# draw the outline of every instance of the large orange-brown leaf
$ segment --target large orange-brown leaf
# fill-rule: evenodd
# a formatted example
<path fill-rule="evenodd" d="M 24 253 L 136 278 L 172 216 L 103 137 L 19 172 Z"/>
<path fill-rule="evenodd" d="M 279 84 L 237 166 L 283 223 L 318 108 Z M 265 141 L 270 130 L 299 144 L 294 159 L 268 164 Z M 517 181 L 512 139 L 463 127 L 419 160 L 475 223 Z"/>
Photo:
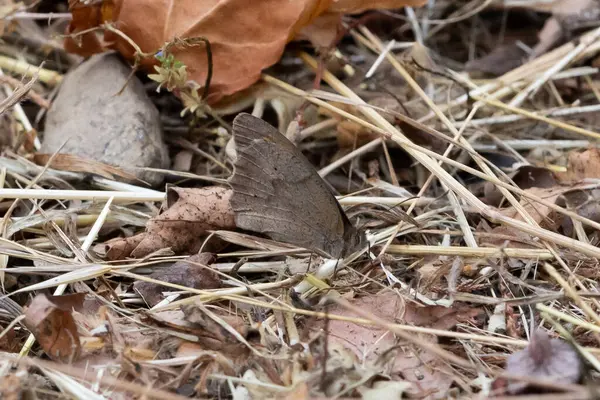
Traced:
<path fill-rule="evenodd" d="M 61 296 L 47 296 L 44 294 L 39 294 L 32 301 L 25 313 L 25 324 L 31 331 L 39 342 L 44 351 L 53 359 L 68 362 L 75 361 L 81 350 L 80 341 L 76 325 L 72 315 L 72 309 L 81 307 L 84 298 L 84 294 L 77 294 Z"/>
<path fill-rule="evenodd" d="M 105 22 L 110 22 L 136 43 L 145 54 L 159 51 L 164 44 L 177 38 L 181 39 L 199 37 L 207 38 L 211 42 L 214 70 L 209 101 L 215 102 L 225 95 L 232 94 L 249 86 L 258 80 L 263 69 L 277 62 L 281 55 L 287 42 L 293 39 L 300 30 L 328 10 L 339 14 L 356 12 L 376 8 L 397 8 L 407 5 L 423 5 L 424 0 L 267 0 L 252 1 L 239 0 L 109 0 L 84 4 L 76 0 L 71 0 L 69 5 L 74 17 L 68 29 L 68 34 L 79 34 L 65 39 L 65 49 L 86 56 L 100 51 L 104 48 L 116 49 L 127 58 L 134 59 L 134 48 L 125 38 L 112 32 L 105 32 L 103 44 L 93 32 L 81 33 Z M 187 65 L 188 78 L 200 84 L 204 83 L 207 71 L 206 52 L 200 47 L 188 47 L 172 51 L 176 59 Z M 152 66 L 156 60 L 146 59 L 145 67 Z"/>

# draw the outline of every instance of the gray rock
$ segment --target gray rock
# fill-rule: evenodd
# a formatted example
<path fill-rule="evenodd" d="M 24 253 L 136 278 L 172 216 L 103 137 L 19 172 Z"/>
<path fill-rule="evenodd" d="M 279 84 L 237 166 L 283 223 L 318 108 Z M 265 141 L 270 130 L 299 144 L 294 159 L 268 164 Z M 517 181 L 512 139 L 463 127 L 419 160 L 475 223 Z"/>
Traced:
<path fill-rule="evenodd" d="M 132 77 L 121 94 L 119 94 L 130 75 L 132 69 L 123 63 L 114 53 L 104 53 L 92 57 L 67 75 L 62 83 L 59 93 L 48 112 L 41 151 L 45 153 L 55 153 L 68 137 L 69 139 L 60 152 L 72 154 L 120 167 L 153 185 L 159 185 L 163 179 L 162 174 L 130 169 L 132 167 L 144 167 L 165 168 L 169 167 L 169 158 L 167 149 L 162 139 L 162 132 L 158 111 L 147 96 L 141 83 L 136 77 Z"/>

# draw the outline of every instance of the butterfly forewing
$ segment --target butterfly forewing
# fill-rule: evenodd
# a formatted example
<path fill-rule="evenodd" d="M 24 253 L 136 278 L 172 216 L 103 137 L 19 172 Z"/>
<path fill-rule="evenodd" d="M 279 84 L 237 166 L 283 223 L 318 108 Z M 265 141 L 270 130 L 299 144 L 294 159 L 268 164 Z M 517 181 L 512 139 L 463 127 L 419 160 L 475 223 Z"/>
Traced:
<path fill-rule="evenodd" d="M 237 226 L 243 229 L 263 233 L 276 240 L 319 251 L 334 257 L 340 257 L 344 247 L 344 237 L 351 225 L 337 201 L 312 165 L 291 142 L 272 126 L 260 119 L 247 114 L 240 114 L 234 121 L 233 132 L 237 156 L 234 173 L 229 182 L 233 189 L 231 204 L 235 213 Z"/>

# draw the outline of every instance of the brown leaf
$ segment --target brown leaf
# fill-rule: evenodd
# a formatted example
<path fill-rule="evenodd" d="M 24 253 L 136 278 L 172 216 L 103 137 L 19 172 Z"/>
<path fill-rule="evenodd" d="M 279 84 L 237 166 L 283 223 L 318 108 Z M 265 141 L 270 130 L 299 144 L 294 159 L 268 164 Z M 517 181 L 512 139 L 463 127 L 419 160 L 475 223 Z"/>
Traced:
<path fill-rule="evenodd" d="M 42 392 L 49 393 L 51 390 L 51 386 L 48 380 L 28 369 L 26 366 L 21 365 L 16 368 L 4 372 L 0 381 L 0 399 L 5 400 L 14 400 L 39 399 Z"/>
<path fill-rule="evenodd" d="M 72 22 L 68 27 L 66 33 L 71 34 L 89 30 L 97 27 L 106 21 L 111 19 L 105 11 L 109 8 L 113 6 L 112 1 L 100 2 L 94 2 L 91 6 L 78 0 L 69 0 L 69 9 L 72 15 Z M 66 51 L 73 52 L 78 54 L 84 57 L 88 57 L 94 54 L 104 52 L 103 45 L 95 33 L 79 35 L 75 38 L 65 40 L 64 46 Z"/>
<path fill-rule="evenodd" d="M 568 154 L 567 171 L 556 173 L 556 175 L 560 182 L 566 183 L 570 183 L 589 178 L 595 179 L 600 178 L 600 149 L 596 148 L 591 148 L 581 152 L 573 151 Z"/>
<path fill-rule="evenodd" d="M 21 385 L 22 383 L 17 374 L 13 373 L 6 375 L 4 375 L 0 381 L 0 398 L 7 400 L 20 400 L 23 396 Z"/>
<path fill-rule="evenodd" d="M 562 220 L 556 217 L 550 208 L 533 200 L 523 197 L 520 202 L 527 213 L 539 224 L 547 229 L 554 230 L 558 227 Z M 572 188 L 557 186 L 546 188 L 531 187 L 525 191 L 542 199 L 551 203 L 555 203 L 559 196 L 568 191 Z M 516 209 L 512 207 L 502 211 L 503 214 L 512 218 L 522 221 L 523 219 Z"/>
<path fill-rule="evenodd" d="M 417 306 L 406 307 L 403 317 L 406 323 L 419 326 L 427 326 L 435 329 L 448 330 L 453 328 L 459 322 L 464 322 L 478 316 L 481 311 L 470 307 L 465 304 L 457 303 L 451 307 L 435 306 L 415 307 Z"/>
<path fill-rule="evenodd" d="M 314 46 L 326 48 L 331 45 L 337 37 L 339 28 L 341 25 L 342 14 L 333 12 L 326 12 L 318 17 L 310 24 L 304 27 L 298 32 L 297 39 L 308 39 Z"/>
<path fill-rule="evenodd" d="M 299 0 L 282 3 L 278 0 L 263 0 L 253 2 L 251 7 L 245 0 L 220 0 L 204 1 L 192 0 L 166 1 L 144 0 L 107 0 L 84 6 L 81 2 L 72 0 L 69 5 L 74 16 L 68 28 L 68 34 L 79 34 L 74 37 L 67 37 L 65 44 L 66 50 L 86 56 L 100 51 L 105 47 L 116 50 L 130 60 L 134 59 L 134 50 L 129 42 L 121 36 L 109 31 L 104 32 L 104 46 L 96 36 L 96 32 L 80 33 L 108 21 L 117 27 L 146 53 L 154 54 L 166 43 L 174 40 L 204 37 L 211 42 L 213 61 L 213 73 L 209 101 L 213 104 L 225 95 L 229 95 L 246 88 L 258 80 L 263 69 L 277 62 L 283 52 L 286 43 L 295 37 L 299 30 L 308 25 L 331 6 L 334 13 L 353 13 L 375 8 L 397 8 L 407 5 L 422 5 L 424 0 L 383 0 L 377 1 L 355 0 Z M 206 52 L 197 47 L 182 46 L 173 50 L 174 57 L 187 66 L 188 78 L 200 84 L 204 83 L 207 71 Z M 157 63 L 154 58 L 143 60 L 143 65 L 150 68 Z"/>
<path fill-rule="evenodd" d="M 560 339 L 551 339 L 546 332 L 538 330 L 533 333 L 529 345 L 524 349 L 515 353 L 508 357 L 505 373 L 514 376 L 520 376 L 548 380 L 555 384 L 569 384 L 576 383 L 581 378 L 582 364 L 578 353 L 566 342 Z M 510 382 L 507 388 L 510 393 L 514 394 L 521 393 L 527 388 L 527 384 L 523 382 Z"/>
<path fill-rule="evenodd" d="M 187 287 L 198 289 L 215 289 L 221 287 L 221 281 L 217 273 L 207 268 L 198 265 L 208 266 L 216 260 L 216 256 L 211 253 L 200 253 L 175 263 L 169 267 L 160 269 L 151 274 L 150 278 Z M 139 281 L 134 282 L 134 289 L 140 293 L 148 305 L 152 307 L 162 301 L 163 297 L 162 292 L 172 290 L 169 287 L 149 282 Z"/>
<path fill-rule="evenodd" d="M 93 160 L 84 158 L 71 154 L 56 154 L 53 159 L 49 167 L 55 169 L 67 171 L 91 173 L 99 175 L 106 178 L 115 180 L 115 175 L 128 180 L 135 180 L 137 179 L 135 175 L 128 173 L 116 167 L 112 166 Z M 39 165 L 46 166 L 53 154 L 36 153 L 33 157 L 34 162 Z"/>
<path fill-rule="evenodd" d="M 401 323 L 422 326 L 433 326 L 440 329 L 450 329 L 460 322 L 469 320 L 480 314 L 479 310 L 457 303 L 451 308 L 436 306 L 417 307 L 412 303 L 403 303 L 399 296 L 391 292 L 384 292 L 379 294 L 362 297 L 352 301 L 354 306 L 390 323 Z M 392 348 L 397 348 L 397 344 L 393 334 L 375 326 L 365 326 L 343 321 L 330 320 L 328 326 L 329 340 L 345 347 L 355 353 L 359 359 L 374 362 L 384 355 Z M 444 393 L 450 386 L 452 382 L 452 377 L 436 367 L 438 360 L 428 352 L 413 353 L 409 351 L 405 352 L 398 350 L 388 361 L 392 366 L 393 370 L 402 373 L 407 381 L 413 382 L 423 391 L 432 389 Z M 356 317 L 352 312 L 341 306 L 334 305 L 327 310 L 331 314 Z M 322 329 L 322 324 L 312 323 L 312 329 Z M 370 350 L 365 355 L 365 349 Z"/>
<path fill-rule="evenodd" d="M 108 241 L 104 244 L 105 258 L 112 261 L 116 260 L 120 260 L 130 256 L 131 252 L 138 246 L 145 237 L 145 233 L 141 233 L 130 237 L 122 238 L 115 238 Z"/>
<path fill-rule="evenodd" d="M 542 188 L 550 188 L 557 185 L 557 181 L 554 172 L 546 168 L 526 165 L 519 168 L 516 174 L 512 175 L 513 182 L 521 189 L 528 189 L 533 187 Z"/>
<path fill-rule="evenodd" d="M 214 229 L 235 229 L 234 215 L 230 205 L 231 190 L 219 187 L 208 187 L 206 188 L 169 188 L 167 192 L 167 202 L 168 210 L 148 222 L 146 232 L 140 243 L 133 251 L 131 255 L 138 258 L 143 257 L 162 248 L 170 248 L 176 253 L 197 253 L 208 231 Z"/>
<path fill-rule="evenodd" d="M 283 400 L 303 400 L 310 399 L 308 386 L 305 382 L 299 383 L 301 384 L 294 385 L 294 388 L 281 398 Z"/>
<path fill-rule="evenodd" d="M 575 189 L 564 194 L 558 198 L 557 205 L 561 206 L 574 211 L 580 216 L 596 222 L 600 222 L 600 189 L 587 189 L 583 190 L 579 189 Z M 563 231 L 566 236 L 572 236 L 573 230 L 573 223 L 571 218 L 564 216 L 562 224 Z M 591 228 L 584 226 L 586 230 L 591 230 Z"/>
<path fill-rule="evenodd" d="M 77 294 L 61 296 L 47 296 L 43 294 L 39 294 L 33 300 L 25 312 L 25 324 L 35 336 L 42 348 L 51 358 L 65 362 L 69 362 L 75 360 L 79 355 L 81 348 L 78 331 L 72 315 L 72 309 L 81 307 L 84 299 L 84 294 Z"/>
<path fill-rule="evenodd" d="M 509 176 L 519 189 L 540 188 L 550 188 L 557 185 L 557 180 L 553 172 L 546 168 L 527 165 L 521 167 L 517 170 L 509 175 Z M 487 204 L 497 206 L 499 206 L 504 197 L 497 186 L 487 181 L 484 186 L 484 198 Z"/>

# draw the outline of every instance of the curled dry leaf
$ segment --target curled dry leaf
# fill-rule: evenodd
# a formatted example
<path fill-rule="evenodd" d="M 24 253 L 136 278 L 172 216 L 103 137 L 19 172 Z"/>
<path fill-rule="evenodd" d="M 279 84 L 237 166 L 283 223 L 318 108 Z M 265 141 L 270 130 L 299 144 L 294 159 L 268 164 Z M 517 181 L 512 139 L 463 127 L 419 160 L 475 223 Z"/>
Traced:
<path fill-rule="evenodd" d="M 569 384 L 576 383 L 581 377 L 582 365 L 580 357 L 570 344 L 560 339 L 551 339 L 545 331 L 538 330 L 533 333 L 529 345 L 524 349 L 515 353 L 508 357 L 506 367 L 505 373 L 512 376 L 519 376 L 547 380 L 555 384 Z M 514 394 L 521 393 L 529 386 L 523 382 L 509 382 L 507 388 L 508 392 Z"/>
<path fill-rule="evenodd" d="M 425 0 L 300 0 L 284 2 L 277 0 L 262 0 L 249 3 L 243 0 L 219 0 L 205 1 L 191 0 L 167 1 L 145 0 L 106 0 L 86 3 L 74 0 L 69 2 L 73 18 L 67 32 L 72 35 L 65 40 L 65 49 L 86 56 L 108 49 L 115 49 L 132 61 L 136 52 L 124 37 L 110 31 L 104 33 L 103 42 L 96 36 L 96 32 L 83 32 L 107 22 L 117 27 L 146 53 L 155 54 L 167 43 L 177 40 L 188 40 L 201 37 L 209 40 L 212 48 L 213 72 L 209 101 L 213 103 L 225 96 L 246 88 L 258 80 L 263 69 L 277 62 L 283 52 L 286 43 L 293 39 L 299 31 L 327 11 L 334 14 L 338 18 L 328 18 L 328 29 L 319 29 L 321 37 L 326 32 L 336 32 L 342 13 L 353 13 L 378 8 L 399 8 L 407 5 L 418 6 L 424 4 Z M 188 79 L 204 85 L 208 67 L 206 51 L 196 46 L 183 45 L 172 49 L 172 54 L 186 66 L 185 74 Z M 142 62 L 147 68 L 156 65 L 156 59 L 149 57 Z"/>
<path fill-rule="evenodd" d="M 81 348 L 78 331 L 72 313 L 73 309 L 77 309 L 82 306 L 84 298 L 84 294 L 77 294 L 61 296 L 47 296 L 43 294 L 39 294 L 33 300 L 25 312 L 25 316 L 24 323 L 35 336 L 37 340 L 46 354 L 53 359 L 68 362 L 74 361 L 80 353 Z"/>
<path fill-rule="evenodd" d="M 150 278 L 187 287 L 198 289 L 215 289 L 221 287 L 221 281 L 218 274 L 206 267 L 213 263 L 216 259 L 215 255 L 211 253 L 202 253 L 191 256 L 184 260 L 179 261 L 166 268 L 162 268 L 150 275 Z M 162 292 L 172 290 L 168 287 L 154 283 L 142 281 L 136 281 L 133 288 L 140 293 L 148 305 L 152 307 L 162 301 L 163 297 Z"/>
<path fill-rule="evenodd" d="M 176 253 L 197 253 L 208 231 L 215 229 L 231 229 L 235 227 L 234 215 L 230 205 L 231 190 L 219 187 L 209 187 L 205 188 L 169 188 L 167 192 L 167 210 L 147 223 L 146 230 L 138 244 L 131 252 L 131 256 L 139 258 L 161 249 L 169 248 Z M 139 238 L 135 237 L 109 243 L 107 257 L 114 259 L 115 255 L 127 256 L 126 252 Z"/>
<path fill-rule="evenodd" d="M 129 256 L 132 252 L 141 242 L 144 238 L 146 234 L 145 233 L 141 233 L 130 237 L 122 238 L 115 238 L 111 239 L 104 244 L 105 258 L 110 261 L 119 260 L 123 259 Z"/>

